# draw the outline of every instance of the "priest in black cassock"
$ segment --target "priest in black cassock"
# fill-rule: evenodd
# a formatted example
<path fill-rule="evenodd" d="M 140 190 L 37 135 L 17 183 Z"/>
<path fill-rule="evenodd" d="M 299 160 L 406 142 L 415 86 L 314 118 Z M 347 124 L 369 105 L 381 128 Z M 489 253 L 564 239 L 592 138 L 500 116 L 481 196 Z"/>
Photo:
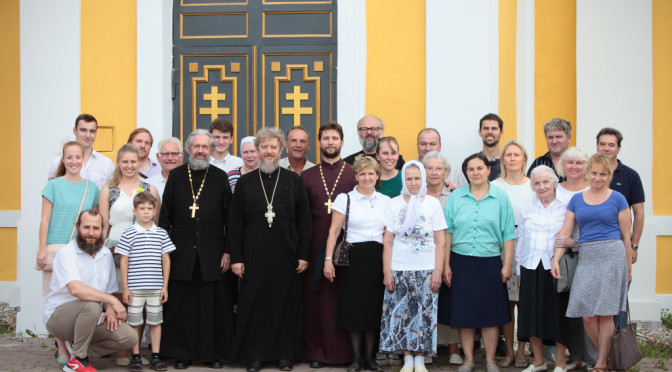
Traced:
<path fill-rule="evenodd" d="M 233 338 L 234 330 L 232 290 L 234 277 L 228 270 L 230 266 L 230 257 L 225 237 L 226 226 L 228 222 L 231 191 L 226 173 L 209 164 L 208 160 L 216 142 L 206 130 L 198 129 L 190 134 L 185 144 L 185 148 L 190 156 L 189 162 L 171 171 L 165 187 L 159 222 L 160 227 L 166 229 L 177 249 L 171 253 L 171 264 L 168 288 L 168 300 L 164 305 L 164 319 L 160 353 L 166 357 L 176 359 L 175 369 L 187 369 L 193 360 L 199 360 L 211 368 L 223 368 L 220 359 L 228 356 Z"/>
<path fill-rule="evenodd" d="M 278 166 L 285 136 L 277 128 L 264 128 L 257 133 L 255 144 L 260 160 L 259 168 L 242 176 L 238 181 L 232 202 L 229 222 L 232 271 L 241 279 L 236 322 L 236 334 L 230 356 L 230 361 L 244 360 L 249 362 L 247 371 L 255 372 L 263 368 L 265 362 L 276 362 L 279 370 L 288 371 L 293 367 L 292 360 L 301 360 L 302 344 L 302 308 L 300 275 L 308 266 L 310 238 L 312 229 L 309 203 L 300 176 Z"/>

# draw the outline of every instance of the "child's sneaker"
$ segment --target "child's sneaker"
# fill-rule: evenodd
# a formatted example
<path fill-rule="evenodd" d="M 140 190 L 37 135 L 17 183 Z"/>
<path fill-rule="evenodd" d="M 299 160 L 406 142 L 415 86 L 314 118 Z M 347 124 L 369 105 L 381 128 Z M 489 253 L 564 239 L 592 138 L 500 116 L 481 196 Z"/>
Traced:
<path fill-rule="evenodd" d="M 143 370 L 142 361 L 141 357 L 138 355 L 133 355 L 130 360 L 128 365 L 128 369 L 131 371 L 141 371 Z"/>
<path fill-rule="evenodd" d="M 167 369 L 167 364 L 161 361 L 159 357 L 157 355 L 156 357 L 152 357 L 150 361 L 150 368 L 156 371 L 166 371 Z"/>
<path fill-rule="evenodd" d="M 74 357 L 69 359 L 63 368 L 63 372 L 97 372 L 97 370 L 92 366 L 87 357 L 83 358 Z"/>

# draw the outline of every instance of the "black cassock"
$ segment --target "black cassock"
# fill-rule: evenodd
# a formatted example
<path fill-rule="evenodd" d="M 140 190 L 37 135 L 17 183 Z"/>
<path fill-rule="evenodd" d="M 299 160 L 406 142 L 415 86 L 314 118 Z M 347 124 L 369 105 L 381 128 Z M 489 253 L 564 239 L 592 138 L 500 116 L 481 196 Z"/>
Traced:
<path fill-rule="evenodd" d="M 205 175 L 206 180 L 197 202 L 198 208 L 193 219 L 191 206 L 193 201 L 186 163 L 171 171 L 164 190 L 159 225 L 167 230 L 177 249 L 170 254 L 171 264 L 168 292 L 168 300 L 164 305 L 164 321 L 162 329 L 161 354 L 168 358 L 206 361 L 228 357 L 234 333 L 233 308 L 234 276 L 229 272 L 222 274 L 220 264 L 223 253 L 228 252 L 225 234 L 231 198 L 231 191 L 226 173 L 214 166 L 209 166 L 208 170 L 192 171 L 193 190 L 196 195 Z"/>
<path fill-rule="evenodd" d="M 269 202 L 279 173 L 279 179 L 272 205 L 275 215 L 270 227 L 266 217 L 267 205 L 260 179 L 260 171 L 256 170 L 242 176 L 238 181 L 231 206 L 229 239 L 232 263 L 245 263 L 245 270 L 240 285 L 236 323 L 236 334 L 229 360 L 234 361 L 275 361 L 281 359 L 300 360 L 302 351 L 301 280 L 296 271 L 298 259 L 309 261 L 309 248 L 312 225 L 308 200 L 300 176 L 290 171 L 280 168 L 270 175 L 261 173 Z"/>

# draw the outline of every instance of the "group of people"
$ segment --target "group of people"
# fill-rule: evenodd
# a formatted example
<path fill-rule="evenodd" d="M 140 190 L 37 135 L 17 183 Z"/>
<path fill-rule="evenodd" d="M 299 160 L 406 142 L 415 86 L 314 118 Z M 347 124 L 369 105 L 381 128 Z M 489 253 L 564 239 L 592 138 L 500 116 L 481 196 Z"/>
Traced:
<path fill-rule="evenodd" d="M 425 128 L 417 135 L 418 159 L 404 161 L 396 138 L 383 136 L 384 123 L 370 114 L 356 123 L 362 150 L 342 160 L 343 128 L 333 120 L 323 124 L 317 134 L 321 157 L 318 165 L 306 160 L 310 134 L 302 127 L 292 127 L 286 135 L 278 128 L 264 128 L 240 141 L 240 158 L 230 153 L 234 131 L 231 122 L 216 118 L 208 129 L 195 129 L 183 143 L 189 159 L 185 165 L 181 141 L 171 137 L 158 142 L 157 162 L 148 156 L 154 140 L 147 129 L 137 128 L 118 152 L 116 165 L 93 149 L 98 124 L 93 116 L 84 113 L 75 120 L 75 141 L 64 144 L 62 156 L 54 161 L 44 193 L 37 268 L 44 269 L 45 323 L 57 342 L 56 357 L 66 371 L 96 371 L 87 357 L 119 352 L 117 363 L 137 372 L 146 364 L 156 371 L 168 368 L 162 358 L 172 358 L 176 369 L 187 369 L 195 359 L 212 368 L 222 368 L 222 360 L 247 362 L 247 371 L 256 372 L 272 361 L 282 371 L 292 370 L 294 362 L 307 359 L 311 368 L 346 363 L 348 372 L 383 369 L 378 362 L 403 357 L 402 372 L 424 372 L 439 343 L 449 346 L 450 360 L 462 372 L 474 370 L 474 346 L 484 342 L 487 372 L 514 364 L 531 372 L 546 370 L 542 343 L 556 345 L 555 372 L 591 365 L 598 372 L 607 371 L 610 337 L 625 312 L 631 264 L 635 262 L 643 224 L 643 188 L 637 173 L 617 160 L 623 136 L 609 127 L 597 134 L 597 154 L 590 157 L 581 148 L 569 148 L 571 123 L 555 118 L 544 125 L 549 152 L 535 160 L 527 170 L 527 152 L 519 142 L 509 141 L 499 150 L 504 122 L 495 114 L 484 115 L 478 125 L 484 148 L 466 159 L 456 171 L 441 153 L 441 136 L 435 128 Z M 570 293 L 555 293 L 552 278 L 560 279 L 559 261 L 566 250 L 579 251 L 579 261 Z M 333 256 L 341 240 L 349 242 L 349 266 L 336 266 Z M 145 322 L 148 326 L 152 357 L 146 361 L 138 351 Z M 501 328 L 506 346 L 506 356 L 494 361 Z M 529 342 L 535 359 L 528 367 L 524 342 Z M 516 306 L 519 350 L 513 351 Z"/>

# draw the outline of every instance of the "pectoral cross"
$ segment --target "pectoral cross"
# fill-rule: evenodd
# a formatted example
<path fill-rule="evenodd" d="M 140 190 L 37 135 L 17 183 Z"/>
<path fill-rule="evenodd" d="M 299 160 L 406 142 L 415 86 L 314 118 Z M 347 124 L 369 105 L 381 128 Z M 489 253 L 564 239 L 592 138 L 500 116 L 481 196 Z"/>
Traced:
<path fill-rule="evenodd" d="M 196 210 L 200 209 L 199 208 L 195 201 L 194 201 L 193 205 L 188 208 L 191 209 L 191 218 L 195 218 Z"/>
<path fill-rule="evenodd" d="M 333 203 L 330 199 L 329 197 L 328 200 L 328 201 L 323 204 L 326 206 L 327 206 L 327 210 L 328 214 L 331 214 L 331 207 Z"/>
<path fill-rule="evenodd" d="M 271 227 L 273 220 L 274 216 L 275 218 L 275 213 L 273 212 L 273 208 L 272 204 L 269 203 L 267 207 L 267 212 L 264 214 L 267 219 L 268 225 L 269 223 L 269 228 Z"/>

